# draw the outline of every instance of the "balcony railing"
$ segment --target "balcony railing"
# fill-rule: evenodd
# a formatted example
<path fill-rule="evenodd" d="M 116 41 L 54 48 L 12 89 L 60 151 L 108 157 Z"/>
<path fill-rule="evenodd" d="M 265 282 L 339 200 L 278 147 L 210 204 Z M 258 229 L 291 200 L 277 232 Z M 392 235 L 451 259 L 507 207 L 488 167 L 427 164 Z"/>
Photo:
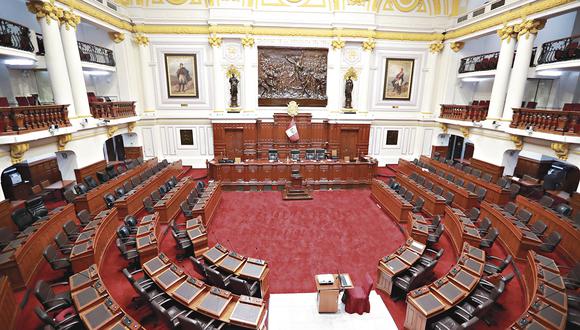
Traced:
<path fill-rule="evenodd" d="M 114 119 L 136 116 L 135 109 L 135 102 L 129 101 L 130 102 L 121 101 L 116 102 L 91 102 L 89 103 L 91 115 L 95 118 L 99 118 Z"/>
<path fill-rule="evenodd" d="M 459 73 L 464 73 L 481 71 L 494 70 L 498 67 L 497 66 L 499 56 L 499 52 L 477 55 L 461 59 L 461 63 L 459 69 Z"/>
<path fill-rule="evenodd" d="M 110 66 L 115 66 L 115 62 L 112 50 L 102 47 L 78 41 L 79 54 L 82 61 L 105 65 Z"/>
<path fill-rule="evenodd" d="M 481 121 L 486 119 L 488 111 L 489 105 L 489 101 L 478 101 L 482 104 L 462 105 L 441 104 L 440 118 L 465 121 Z"/>
<path fill-rule="evenodd" d="M 565 61 L 577 59 L 580 59 L 580 35 L 577 35 L 566 38 L 564 38 L 547 42 L 542 45 L 542 51 L 538 59 L 538 64 L 544 64 Z"/>
<path fill-rule="evenodd" d="M 45 52 L 43 40 L 43 35 L 38 33 L 36 33 L 37 46 L 38 48 L 36 52 L 37 55 L 44 56 L 45 54 Z"/>
<path fill-rule="evenodd" d="M 47 129 L 52 125 L 57 125 L 61 127 L 71 126 L 68 116 L 68 105 L 41 105 L 37 106 L 0 107 L 0 135 L 7 135 L 22 134 Z"/>
<path fill-rule="evenodd" d="M 546 109 L 546 110 L 522 108 L 514 108 L 512 120 L 510 127 L 514 128 L 525 129 L 530 128 L 534 130 L 554 134 L 580 136 L 580 111 L 550 110 Z"/>
<path fill-rule="evenodd" d="M 27 27 L 8 21 L 9 20 L 0 19 L 0 46 L 21 50 L 29 52 L 33 52 L 34 48 L 32 43 L 30 39 L 30 31 Z"/>

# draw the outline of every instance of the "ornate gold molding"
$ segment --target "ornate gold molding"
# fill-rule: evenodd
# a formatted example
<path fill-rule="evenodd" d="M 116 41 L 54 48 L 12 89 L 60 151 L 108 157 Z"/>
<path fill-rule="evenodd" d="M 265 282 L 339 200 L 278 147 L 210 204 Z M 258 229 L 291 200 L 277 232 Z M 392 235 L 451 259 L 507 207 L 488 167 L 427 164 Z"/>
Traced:
<path fill-rule="evenodd" d="M 504 25 L 501 29 L 497 30 L 497 33 L 500 38 L 501 41 L 506 40 L 507 43 L 511 43 L 510 42 L 517 34 L 514 30 L 514 26 L 509 26 L 505 23 Z"/>
<path fill-rule="evenodd" d="M 555 152 L 557 157 L 562 160 L 567 160 L 568 158 L 569 150 L 569 146 L 567 143 L 563 143 L 555 142 L 556 143 L 551 143 L 551 147 Z"/>
<path fill-rule="evenodd" d="M 37 19 L 45 18 L 47 24 L 50 24 L 51 20 L 58 22 L 63 15 L 63 10 L 59 8 L 54 5 L 53 1 L 49 2 L 45 2 L 38 0 L 32 0 L 27 2 L 27 6 L 28 10 L 34 14 Z"/>
<path fill-rule="evenodd" d="M 240 76 L 240 73 L 237 67 L 232 64 L 232 65 L 229 66 L 227 71 L 226 72 L 226 77 L 230 78 L 233 76 L 235 76 L 237 78 L 241 77 Z"/>
<path fill-rule="evenodd" d="M 524 140 L 523 142 L 523 137 L 518 135 L 510 135 L 510 138 L 513 143 L 514 143 L 516 150 L 522 150 L 523 148 Z"/>
<path fill-rule="evenodd" d="M 125 39 L 125 34 L 118 32 L 109 32 L 109 36 L 113 42 L 114 41 L 116 43 L 120 43 L 124 41 Z"/>
<path fill-rule="evenodd" d="M 365 41 L 363 41 L 362 46 L 363 50 L 367 51 L 372 52 L 376 46 L 376 42 L 374 38 L 370 37 Z"/>
<path fill-rule="evenodd" d="M 446 134 L 448 133 L 448 125 L 445 123 L 440 123 L 439 126 L 445 135 Z"/>
<path fill-rule="evenodd" d="M 149 38 L 146 36 L 140 33 L 136 33 L 134 37 L 134 41 L 140 46 L 145 46 L 149 45 Z"/>
<path fill-rule="evenodd" d="M 455 52 L 459 52 L 464 46 L 464 42 L 453 42 L 449 44 L 451 49 Z"/>
<path fill-rule="evenodd" d="M 75 31 L 78 24 L 80 24 L 81 20 L 80 16 L 73 13 L 72 9 L 68 11 L 64 11 L 62 17 L 61 15 L 60 20 L 61 24 L 65 25 L 66 30 L 68 30 L 72 27 Z"/>
<path fill-rule="evenodd" d="M 12 164 L 16 164 L 21 162 L 23 158 L 25 152 L 29 150 L 29 146 L 30 147 L 28 143 L 21 143 L 17 144 L 14 144 L 10 145 L 10 152 L 11 160 Z"/>
<path fill-rule="evenodd" d="M 222 43 L 222 38 L 216 35 L 217 34 L 213 34 L 209 36 L 208 39 L 209 44 L 213 47 L 220 47 Z"/>
<path fill-rule="evenodd" d="M 515 25 L 514 30 L 517 34 L 518 39 L 523 36 L 527 39 L 529 39 L 530 34 L 537 34 L 540 30 L 544 28 L 546 20 L 542 19 L 530 20 L 523 19 L 521 23 Z"/>
<path fill-rule="evenodd" d="M 439 53 L 443 50 L 444 46 L 445 45 L 441 42 L 436 42 L 438 43 L 433 43 L 429 45 L 429 51 L 434 54 L 438 54 Z"/>
<path fill-rule="evenodd" d="M 357 80 L 358 79 L 358 75 L 356 69 L 353 68 L 355 67 L 351 67 L 345 72 L 344 77 L 345 80 L 349 79 L 349 78 L 353 80 Z"/>
<path fill-rule="evenodd" d="M 252 36 L 248 35 L 245 36 L 245 37 L 241 39 L 241 43 L 243 47 L 250 47 L 250 48 L 254 46 L 255 42 L 254 38 Z"/>
<path fill-rule="evenodd" d="M 460 127 L 460 130 L 464 138 L 468 138 L 470 134 L 470 131 L 468 127 Z"/>
<path fill-rule="evenodd" d="M 341 49 L 345 47 L 345 41 L 344 41 L 339 37 L 337 38 L 332 40 L 331 45 L 334 50 Z"/>
<path fill-rule="evenodd" d="M 135 122 L 129 122 L 127 126 L 128 132 L 133 132 L 135 128 L 137 123 Z"/>
<path fill-rule="evenodd" d="M 114 125 L 112 126 L 108 126 L 107 129 L 107 134 L 108 138 L 114 137 L 113 136 L 118 130 L 118 126 Z"/>
<path fill-rule="evenodd" d="M 348 4 L 350 5 L 357 6 L 362 6 L 366 4 L 369 0 L 348 0 Z"/>
<path fill-rule="evenodd" d="M 58 136 L 57 141 L 57 149 L 58 151 L 62 151 L 66 149 L 65 148 L 66 144 L 72 140 L 72 134 L 64 134 L 66 135 L 62 135 Z"/>

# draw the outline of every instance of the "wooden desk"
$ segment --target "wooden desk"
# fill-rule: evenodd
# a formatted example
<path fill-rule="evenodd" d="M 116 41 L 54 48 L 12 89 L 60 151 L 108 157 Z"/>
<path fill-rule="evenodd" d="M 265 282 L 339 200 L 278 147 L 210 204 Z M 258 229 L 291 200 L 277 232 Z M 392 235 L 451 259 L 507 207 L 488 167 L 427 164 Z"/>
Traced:
<path fill-rule="evenodd" d="M 407 296 L 407 308 L 404 329 L 427 329 L 429 320 L 449 310 L 458 304 L 474 290 L 483 274 L 483 265 L 485 258 L 485 252 L 466 243 L 462 247 L 462 252 L 458 262 L 446 275 L 430 284 L 412 291 Z"/>
<path fill-rule="evenodd" d="M 78 272 L 89 267 L 93 264 L 101 264 L 105 252 L 108 245 L 114 240 L 117 227 L 122 223 L 118 218 L 118 213 L 116 208 L 100 212 L 91 222 L 89 226 L 85 227 L 77 239 L 71 251 L 70 258 L 72 266 L 74 272 Z M 86 233 L 90 233 L 88 238 L 84 237 Z"/>
<path fill-rule="evenodd" d="M 520 318 L 511 325 L 510 329 L 526 329 L 530 328 L 545 329 L 565 329 L 568 309 L 567 298 L 567 292 L 558 268 L 553 260 L 538 254 L 533 251 L 529 251 L 526 257 L 523 277 L 523 281 L 526 291 L 526 302 L 527 308 Z"/>
<path fill-rule="evenodd" d="M 481 213 L 480 218 L 488 217 L 491 222 L 493 227 L 496 227 L 499 231 L 499 241 L 517 261 L 524 261 L 528 250 L 532 250 L 538 247 L 542 242 L 538 237 L 529 230 L 529 228 L 520 222 L 514 217 L 506 213 L 498 206 L 494 204 L 490 204 L 486 202 L 482 202 L 480 207 Z"/>
<path fill-rule="evenodd" d="M 416 255 L 418 260 L 424 253 L 426 246 L 419 242 L 409 238 L 406 242 L 393 253 L 380 259 L 378 263 L 377 272 L 377 283 L 376 288 L 385 292 L 390 295 L 392 294 L 393 283 L 396 276 L 404 272 L 414 265 L 416 261 L 411 263 L 412 259 L 407 258 L 407 254 Z"/>
<path fill-rule="evenodd" d="M 474 184 L 477 188 L 479 186 L 485 188 L 487 192 L 484 200 L 494 204 L 503 205 L 511 200 L 510 191 L 499 186 L 495 183 L 485 181 L 480 178 L 474 176 L 447 164 L 436 161 L 423 155 L 419 159 L 424 163 L 430 165 L 438 169 L 454 175 L 454 177 L 459 177 L 463 179 L 465 183 L 470 182 Z"/>
<path fill-rule="evenodd" d="M 159 187 L 166 182 L 173 176 L 178 176 L 183 170 L 181 159 L 180 160 L 170 164 L 137 186 L 115 201 L 115 206 L 118 210 L 120 218 L 123 218 L 128 215 L 133 215 L 138 213 L 143 207 L 143 198 L 150 196 L 151 192 L 157 191 Z"/>
<path fill-rule="evenodd" d="M 160 217 L 158 211 L 153 214 L 147 215 L 142 218 L 137 228 L 136 239 L 136 249 L 139 255 L 139 260 L 141 265 L 158 255 L 159 247 L 158 248 L 161 228 L 160 227 Z"/>
<path fill-rule="evenodd" d="M 159 213 L 159 221 L 164 224 L 169 223 L 180 211 L 180 205 L 188 196 L 195 187 L 195 183 L 191 177 L 185 177 L 160 200 L 154 206 L 155 211 Z"/>
<path fill-rule="evenodd" d="M 187 308 L 227 324 L 234 324 L 243 328 L 263 330 L 267 330 L 267 318 L 268 310 L 266 302 L 262 299 L 235 295 L 228 291 L 209 286 L 200 280 L 187 276 L 181 268 L 160 255 L 145 263 L 143 267 L 146 274 L 169 296 Z M 247 310 L 248 314 L 240 313 L 241 309 Z M 249 304 L 244 309 L 240 304 Z"/>
<path fill-rule="evenodd" d="M 220 181 L 214 181 L 209 184 L 202 195 L 198 200 L 192 209 L 192 218 L 201 217 L 203 222 L 204 226 L 209 227 L 213 216 L 221 200 L 222 185 Z"/>
<path fill-rule="evenodd" d="M 348 288 L 352 288 L 352 285 L 345 287 L 341 286 L 340 280 L 338 274 L 331 274 L 334 280 L 333 284 L 320 284 L 318 278 L 318 277 L 322 275 L 315 275 L 315 281 L 317 289 L 317 297 L 318 313 L 336 313 L 338 310 L 338 299 L 340 291 Z M 348 274 L 341 274 L 347 277 L 347 281 L 352 284 L 352 280 Z"/>
<path fill-rule="evenodd" d="M 196 258 L 201 256 L 209 249 L 208 244 L 207 232 L 205 227 L 200 216 L 186 221 L 186 230 L 187 236 L 192 243 L 194 248 L 194 255 Z"/>
<path fill-rule="evenodd" d="M 47 219 L 42 221 L 38 221 L 31 226 L 25 233 L 21 233 L 13 243 L 5 247 L 0 255 L 0 275 L 7 275 L 14 289 L 20 289 L 29 286 L 30 282 L 34 277 L 42 262 L 44 262 L 43 251 L 48 244 L 53 244 L 53 239 L 56 234 L 62 231 L 63 224 L 69 220 L 78 221 L 74 212 L 74 208 L 72 204 L 68 204 L 63 207 L 51 211 Z"/>
<path fill-rule="evenodd" d="M 457 256 L 460 253 L 464 242 L 466 242 L 473 246 L 479 246 L 481 242 L 481 237 L 477 228 L 470 219 L 465 216 L 462 211 L 447 206 L 445 209 L 445 214 L 443 218 L 443 222 L 451 240 L 452 245 Z"/>
<path fill-rule="evenodd" d="M 405 187 L 412 192 L 416 196 L 420 197 L 424 199 L 425 203 L 422 210 L 426 213 L 431 216 L 438 215 L 442 215 L 444 212 L 445 205 L 445 200 L 444 198 L 433 193 L 409 178 L 409 177 L 401 173 L 396 173 L 396 179 L 401 185 Z"/>
<path fill-rule="evenodd" d="M 88 211 L 93 216 L 106 208 L 105 202 L 103 196 L 109 193 L 115 195 L 115 189 L 123 185 L 124 182 L 129 180 L 133 177 L 142 173 L 146 170 L 156 165 L 157 163 L 157 158 L 152 158 L 154 159 L 147 160 L 144 164 L 129 170 L 106 182 L 92 189 L 85 194 L 76 196 L 74 201 L 76 212 L 78 212 L 84 209 Z"/>
<path fill-rule="evenodd" d="M 580 242 L 580 230 L 576 228 L 568 218 L 562 216 L 551 209 L 544 207 L 537 202 L 520 195 L 518 195 L 516 199 L 517 206 L 528 210 L 532 213 L 532 217 L 529 222 L 530 226 L 540 220 L 544 222 L 548 227 L 545 233 L 549 233 L 556 231 L 562 235 L 562 239 L 556 250 L 556 253 L 562 253 L 569 260 L 573 262 L 578 262 L 580 259 L 580 249 L 577 244 Z"/>
<path fill-rule="evenodd" d="M 409 214 L 412 210 L 413 206 L 395 191 L 388 186 L 385 182 L 374 178 L 371 185 L 371 197 L 392 217 L 399 223 L 406 223 L 408 219 Z"/>
<path fill-rule="evenodd" d="M 409 220 L 407 224 L 406 230 L 407 238 L 411 238 L 423 244 L 426 244 L 429 233 L 428 224 L 424 217 L 419 214 L 409 213 Z"/>
<path fill-rule="evenodd" d="M 431 180 L 433 183 L 442 187 L 444 191 L 451 191 L 454 195 L 454 199 L 452 205 L 457 208 L 460 208 L 465 211 L 477 206 L 479 202 L 475 194 L 435 174 L 427 171 L 423 171 L 422 168 L 410 162 L 403 159 L 399 159 L 397 171 L 405 174 L 408 176 L 412 173 L 416 173 L 423 176 L 427 179 Z"/>
<path fill-rule="evenodd" d="M 18 304 L 16 299 L 14 295 L 8 279 L 6 276 L 0 277 L 0 323 L 4 329 L 15 329 L 15 322 L 19 313 Z"/>
<path fill-rule="evenodd" d="M 314 189 L 318 189 L 322 186 L 330 187 L 335 186 L 343 186 L 370 185 L 376 173 L 378 162 L 374 160 L 367 162 L 350 162 L 326 160 L 322 161 L 278 162 L 271 163 L 265 160 L 253 160 L 238 164 L 220 164 L 215 160 L 208 162 L 208 178 L 221 181 L 225 189 L 233 189 L 237 187 L 242 187 L 249 189 L 253 186 L 263 190 L 265 185 L 280 190 L 290 181 L 291 173 L 293 169 L 299 170 L 306 185 L 311 185 Z"/>

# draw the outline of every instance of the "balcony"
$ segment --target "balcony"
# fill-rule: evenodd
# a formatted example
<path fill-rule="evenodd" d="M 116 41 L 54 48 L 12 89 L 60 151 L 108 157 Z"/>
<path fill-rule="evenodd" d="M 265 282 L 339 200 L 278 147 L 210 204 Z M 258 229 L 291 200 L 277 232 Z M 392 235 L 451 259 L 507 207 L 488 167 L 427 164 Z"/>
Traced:
<path fill-rule="evenodd" d="M 547 42 L 542 45 L 542 50 L 538 60 L 539 65 L 580 59 L 580 35 L 576 35 L 569 37 L 560 39 Z"/>
<path fill-rule="evenodd" d="M 580 104 L 566 104 L 563 109 L 541 109 L 519 108 L 514 108 L 512 120 L 510 127 L 520 129 L 530 129 L 537 131 L 553 134 L 563 135 L 580 136 Z"/>
<path fill-rule="evenodd" d="M 486 119 L 489 106 L 489 101 L 475 101 L 470 105 L 455 105 L 443 104 L 441 105 L 440 118 L 455 120 L 466 121 L 482 121 Z"/>
<path fill-rule="evenodd" d="M 136 116 L 135 107 L 135 101 L 106 101 L 101 98 L 95 96 L 94 92 L 88 92 L 87 95 L 88 97 L 90 110 L 92 117 L 102 119 L 115 119 L 131 117 Z"/>
<path fill-rule="evenodd" d="M 4 19 L 0 19 L 0 46 L 30 52 L 34 52 L 34 47 L 30 39 L 30 30 L 26 27 L 10 21 Z"/>
<path fill-rule="evenodd" d="M 79 40 L 78 45 L 79 53 L 81 61 L 115 67 L 115 62 L 112 50 L 102 47 L 87 43 L 81 42 Z"/>
<path fill-rule="evenodd" d="M 48 129 L 53 125 L 60 127 L 72 126 L 68 118 L 68 105 L 35 105 L 33 106 L 0 107 L 0 135 L 6 135 L 23 134 Z"/>
<path fill-rule="evenodd" d="M 489 71 L 496 70 L 498 62 L 499 56 L 499 52 L 492 52 L 494 53 L 481 54 L 468 57 L 462 58 L 458 72 L 460 74 L 464 74 L 468 73 Z M 533 47 L 530 63 L 530 67 L 535 67 L 534 61 L 536 54 L 537 49 Z M 516 55 L 516 52 L 514 52 L 514 60 Z M 494 73 L 491 73 L 487 75 L 494 75 Z M 513 66 L 513 60 L 512 63 Z"/>

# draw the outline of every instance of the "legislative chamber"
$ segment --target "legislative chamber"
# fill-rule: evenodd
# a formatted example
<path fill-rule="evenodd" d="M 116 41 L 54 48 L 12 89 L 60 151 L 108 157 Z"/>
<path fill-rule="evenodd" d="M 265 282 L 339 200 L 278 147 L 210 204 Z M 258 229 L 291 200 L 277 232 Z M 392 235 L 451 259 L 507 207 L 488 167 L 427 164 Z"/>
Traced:
<path fill-rule="evenodd" d="M 334 0 L 191 1 L 183 0 L 0 0 L 0 329 L 109 330 L 284 330 L 289 329 L 343 330 L 580 329 L 580 123 L 580 1 L 563 0 Z"/>

